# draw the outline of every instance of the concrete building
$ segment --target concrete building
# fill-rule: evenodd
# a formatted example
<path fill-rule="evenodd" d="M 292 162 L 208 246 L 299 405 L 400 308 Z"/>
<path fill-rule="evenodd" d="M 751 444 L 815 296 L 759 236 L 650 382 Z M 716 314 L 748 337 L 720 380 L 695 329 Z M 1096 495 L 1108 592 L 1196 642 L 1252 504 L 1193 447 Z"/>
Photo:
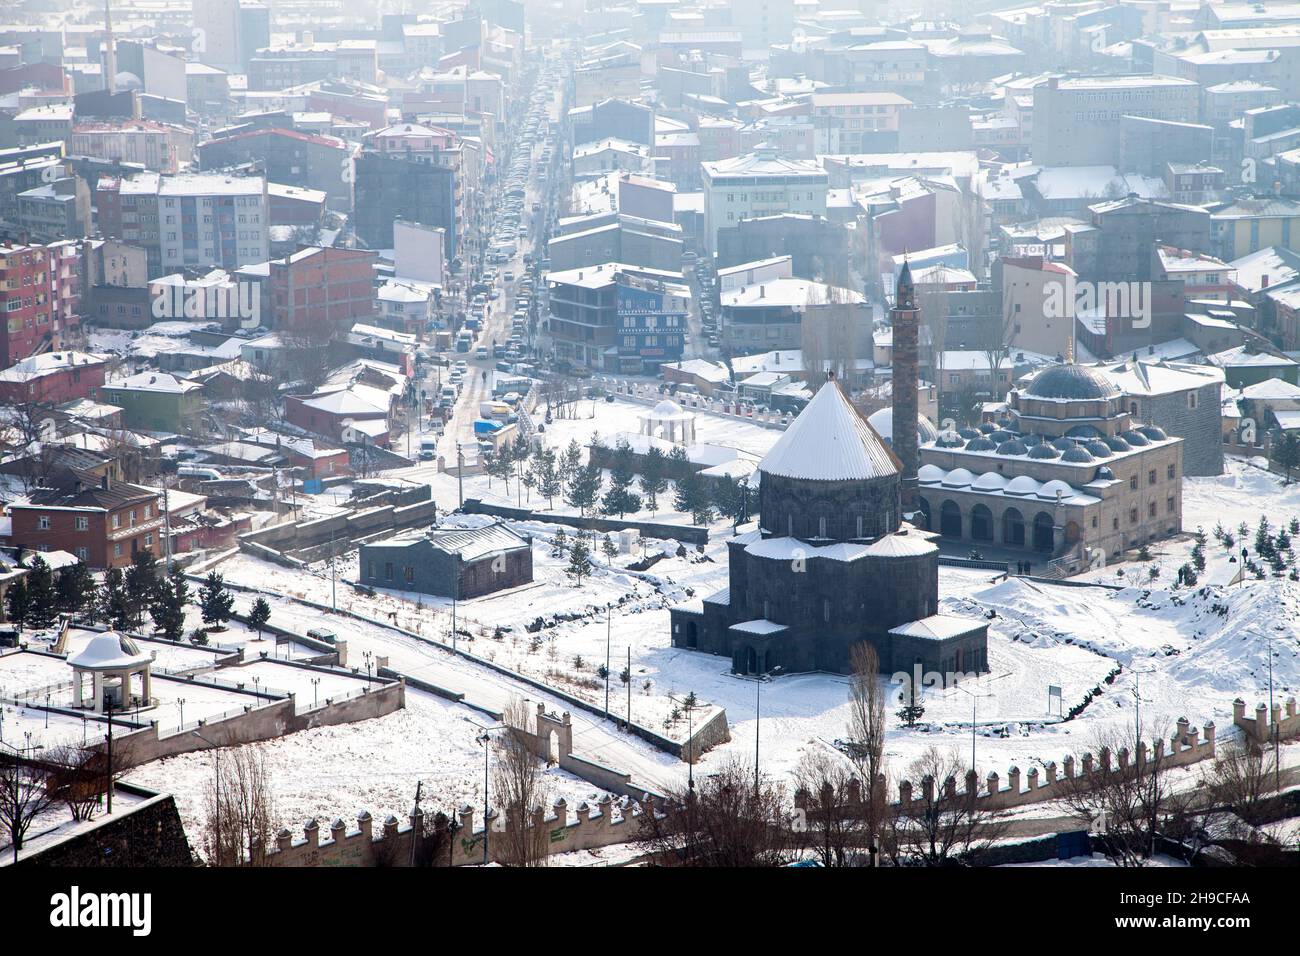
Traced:
<path fill-rule="evenodd" d="M 1053 77 L 1033 89 L 1034 128 L 1032 138 L 1032 159 L 1036 165 L 1047 166 L 1118 165 L 1120 160 L 1120 117 L 1127 115 L 1194 124 L 1198 118 L 1200 87 L 1193 79 L 1153 74 Z"/>
<path fill-rule="evenodd" d="M 733 159 L 702 163 L 702 181 L 705 200 L 704 241 L 706 251 L 713 256 L 718 250 L 718 231 L 735 227 L 740 221 L 776 214 L 803 214 L 826 217 L 829 174 L 812 160 L 787 160 L 780 157 L 778 150 L 770 146 L 760 146 L 753 153 Z"/>
<path fill-rule="evenodd" d="M 845 308 L 852 328 L 865 335 L 870 326 L 870 311 L 863 296 L 859 292 L 801 278 L 776 278 L 734 288 L 720 294 L 722 348 L 733 355 L 775 349 L 798 349 L 803 345 L 804 323 L 819 314 Z"/>
<path fill-rule="evenodd" d="M 519 535 L 503 523 L 498 522 L 485 527 L 472 529 L 440 529 L 406 532 L 378 542 L 362 544 L 359 558 L 360 584 L 465 600 L 530 583 L 533 579 L 531 538 Z"/>

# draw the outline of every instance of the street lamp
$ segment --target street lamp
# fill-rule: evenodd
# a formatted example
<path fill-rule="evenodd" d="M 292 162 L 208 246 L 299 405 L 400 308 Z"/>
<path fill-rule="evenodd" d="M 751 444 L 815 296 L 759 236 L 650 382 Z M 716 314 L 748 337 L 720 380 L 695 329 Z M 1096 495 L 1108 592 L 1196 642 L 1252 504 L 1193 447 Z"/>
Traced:
<path fill-rule="evenodd" d="M 995 696 L 991 693 L 978 694 L 961 686 L 959 682 L 953 685 L 954 689 L 966 694 L 971 698 L 972 704 L 972 740 L 971 771 L 973 775 L 976 771 L 976 712 L 977 700 L 982 697 L 990 697 Z"/>
<path fill-rule="evenodd" d="M 178 698 L 177 702 L 180 718 L 180 729 L 183 730 L 185 722 L 184 721 L 183 709 L 186 702 L 184 698 Z"/>
<path fill-rule="evenodd" d="M 318 688 L 320 681 L 320 677 L 315 677 L 310 679 L 313 687 L 313 706 L 318 705 Z"/>

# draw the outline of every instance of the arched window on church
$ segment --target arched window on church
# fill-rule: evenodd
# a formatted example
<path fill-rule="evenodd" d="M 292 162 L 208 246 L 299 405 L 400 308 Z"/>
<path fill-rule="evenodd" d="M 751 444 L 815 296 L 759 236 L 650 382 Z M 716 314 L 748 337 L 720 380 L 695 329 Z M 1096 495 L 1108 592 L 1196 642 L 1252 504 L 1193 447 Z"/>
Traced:
<path fill-rule="evenodd" d="M 787 536 L 793 537 L 793 515 L 787 515 Z"/>
<path fill-rule="evenodd" d="M 858 515 L 856 520 L 857 526 L 856 537 L 860 538 L 864 538 L 864 529 L 865 519 L 863 515 Z"/>
<path fill-rule="evenodd" d="M 823 598 L 823 617 L 825 622 L 829 623 L 831 616 L 831 603 L 829 598 Z"/>
<path fill-rule="evenodd" d="M 819 537 L 823 538 L 827 537 L 827 519 L 823 516 L 819 518 Z"/>

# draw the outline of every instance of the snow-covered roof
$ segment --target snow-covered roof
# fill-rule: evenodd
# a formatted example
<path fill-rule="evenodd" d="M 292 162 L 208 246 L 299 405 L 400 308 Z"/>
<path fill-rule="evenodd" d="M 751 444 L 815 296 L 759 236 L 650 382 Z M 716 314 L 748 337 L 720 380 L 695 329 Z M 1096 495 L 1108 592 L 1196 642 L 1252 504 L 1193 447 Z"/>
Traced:
<path fill-rule="evenodd" d="M 988 626 L 983 621 L 949 615 L 936 614 L 892 628 L 889 633 L 893 635 L 905 636 L 936 640 L 944 640 L 969 634 Z"/>
<path fill-rule="evenodd" d="M 126 636 L 112 631 L 94 636 L 83 649 L 68 658 L 68 663 L 74 667 L 87 670 L 111 670 L 134 667 L 149 663 L 152 659 L 152 655 L 141 652 L 133 640 Z"/>
<path fill-rule="evenodd" d="M 797 479 L 828 481 L 861 480 L 897 475 L 899 470 L 894 458 L 877 435 L 833 382 L 823 386 L 770 450 L 759 466 L 762 473 Z"/>

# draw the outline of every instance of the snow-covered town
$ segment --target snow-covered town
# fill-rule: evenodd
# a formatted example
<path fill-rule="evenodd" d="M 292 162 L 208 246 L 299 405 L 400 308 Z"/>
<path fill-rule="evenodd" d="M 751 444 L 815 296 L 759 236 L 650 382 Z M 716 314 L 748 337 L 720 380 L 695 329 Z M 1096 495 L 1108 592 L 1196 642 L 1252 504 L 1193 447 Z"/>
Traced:
<path fill-rule="evenodd" d="M 1187 883 L 1300 863 L 1300 267 L 1298 6 L 1289 2 L 874 3 L 825 0 L 13 0 L 0 6 L 0 478 L 0 870 L 315 871 L 322 887 L 341 869 L 690 869 L 972 870 L 1020 887 L 1028 867 L 1120 880 L 1151 870 Z M 1169 911 L 1172 928 L 1251 927 L 1251 916 L 1214 896 L 1214 912 Z M 1097 912 L 1122 927 L 1136 898 Z"/>

